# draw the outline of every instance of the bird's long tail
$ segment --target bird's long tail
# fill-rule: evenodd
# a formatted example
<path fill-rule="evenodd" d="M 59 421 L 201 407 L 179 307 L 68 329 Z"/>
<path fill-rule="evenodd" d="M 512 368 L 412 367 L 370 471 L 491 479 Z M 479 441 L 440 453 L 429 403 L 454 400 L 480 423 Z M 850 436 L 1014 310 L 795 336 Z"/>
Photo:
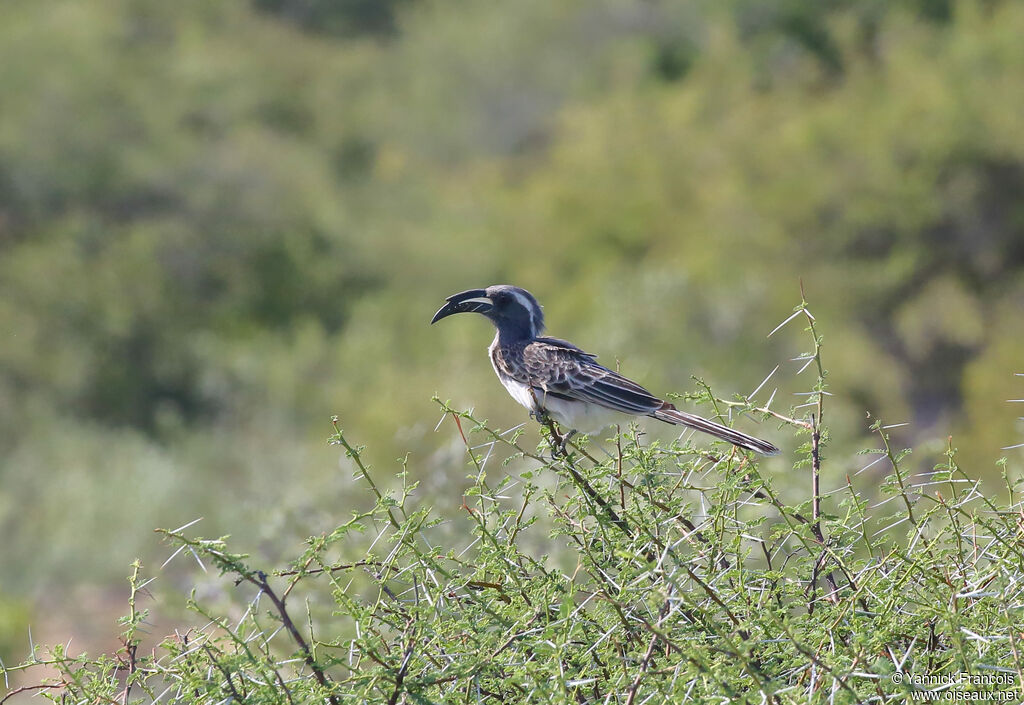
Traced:
<path fill-rule="evenodd" d="M 677 410 L 672 404 L 666 402 L 663 406 L 650 414 L 654 418 L 670 424 L 681 425 L 703 432 L 742 448 L 766 455 L 774 455 L 779 453 L 779 449 L 770 443 L 698 416 Z"/>

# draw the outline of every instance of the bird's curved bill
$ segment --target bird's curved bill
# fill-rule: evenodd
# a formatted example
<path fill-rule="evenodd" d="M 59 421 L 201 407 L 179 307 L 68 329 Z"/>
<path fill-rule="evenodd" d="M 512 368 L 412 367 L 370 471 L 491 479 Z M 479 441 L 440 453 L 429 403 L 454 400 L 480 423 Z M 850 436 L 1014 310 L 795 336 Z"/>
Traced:
<path fill-rule="evenodd" d="M 474 289 L 455 294 L 447 298 L 447 303 L 438 310 L 431 320 L 431 324 L 451 315 L 458 313 L 474 312 L 485 313 L 493 308 L 493 304 L 486 294 L 486 289 Z"/>

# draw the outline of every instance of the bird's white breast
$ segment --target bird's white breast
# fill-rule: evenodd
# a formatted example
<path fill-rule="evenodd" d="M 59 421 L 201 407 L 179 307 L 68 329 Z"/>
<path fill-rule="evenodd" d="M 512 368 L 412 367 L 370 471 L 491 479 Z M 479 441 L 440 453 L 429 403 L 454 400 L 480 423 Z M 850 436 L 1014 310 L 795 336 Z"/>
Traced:
<path fill-rule="evenodd" d="M 529 386 L 503 374 L 496 369 L 499 379 L 510 395 L 514 399 L 523 406 L 532 411 L 536 411 L 536 407 L 534 394 Z"/>

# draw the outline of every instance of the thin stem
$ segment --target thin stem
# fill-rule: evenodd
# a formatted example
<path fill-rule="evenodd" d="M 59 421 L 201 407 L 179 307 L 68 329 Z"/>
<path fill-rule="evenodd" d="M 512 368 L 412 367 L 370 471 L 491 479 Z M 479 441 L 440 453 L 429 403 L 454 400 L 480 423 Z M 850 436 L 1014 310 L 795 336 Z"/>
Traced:
<path fill-rule="evenodd" d="M 399 529 L 400 525 L 392 513 L 391 508 L 384 505 L 385 500 L 384 496 L 375 483 L 369 474 L 368 470 L 362 461 L 359 450 L 349 444 L 338 425 L 338 416 L 332 417 L 332 425 L 336 433 L 336 441 L 345 448 L 347 455 L 353 459 L 368 484 L 386 510 L 390 522 L 394 528 Z"/>

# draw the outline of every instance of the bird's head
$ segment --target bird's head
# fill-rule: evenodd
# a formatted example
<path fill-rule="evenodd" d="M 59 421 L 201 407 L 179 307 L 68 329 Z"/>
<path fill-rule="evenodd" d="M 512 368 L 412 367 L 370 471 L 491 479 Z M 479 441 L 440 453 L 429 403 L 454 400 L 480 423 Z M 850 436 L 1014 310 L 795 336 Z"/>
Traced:
<path fill-rule="evenodd" d="M 447 297 L 447 303 L 438 310 L 431 321 L 432 324 L 453 314 L 474 312 L 482 314 L 491 320 L 500 332 L 512 335 L 532 338 L 537 336 L 543 331 L 544 323 L 542 308 L 534 297 L 527 291 L 521 288 L 509 285 L 495 285 L 482 289 L 469 290 Z"/>

